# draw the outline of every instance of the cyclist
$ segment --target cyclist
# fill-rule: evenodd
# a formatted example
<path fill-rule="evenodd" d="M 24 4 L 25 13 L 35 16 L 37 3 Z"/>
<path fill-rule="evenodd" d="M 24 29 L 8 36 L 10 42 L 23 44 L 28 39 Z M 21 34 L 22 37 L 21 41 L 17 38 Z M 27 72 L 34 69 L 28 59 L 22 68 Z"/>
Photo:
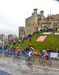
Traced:
<path fill-rule="evenodd" d="M 48 53 L 46 51 L 43 56 L 44 59 L 47 60 L 49 59 Z"/>

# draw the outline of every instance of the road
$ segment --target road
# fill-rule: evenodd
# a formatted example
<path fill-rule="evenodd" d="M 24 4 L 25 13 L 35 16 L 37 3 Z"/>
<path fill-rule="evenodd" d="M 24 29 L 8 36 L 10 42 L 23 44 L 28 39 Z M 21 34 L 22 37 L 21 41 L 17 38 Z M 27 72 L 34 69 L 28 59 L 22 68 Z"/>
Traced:
<path fill-rule="evenodd" d="M 0 70 L 2 70 L 11 74 L 12 75 L 59 75 L 59 69 L 55 68 L 48 67 L 42 66 L 37 66 L 33 65 L 29 67 L 30 66 L 27 66 L 26 62 L 23 57 L 21 58 L 17 58 L 13 56 L 11 57 L 7 57 L 3 55 L 0 55 Z"/>

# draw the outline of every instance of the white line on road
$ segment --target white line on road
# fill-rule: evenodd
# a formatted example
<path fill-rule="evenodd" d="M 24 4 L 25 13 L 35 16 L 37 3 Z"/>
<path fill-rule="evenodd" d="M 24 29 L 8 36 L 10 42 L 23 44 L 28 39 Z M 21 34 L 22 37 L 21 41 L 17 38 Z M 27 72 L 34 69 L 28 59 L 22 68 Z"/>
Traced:
<path fill-rule="evenodd" d="M 45 69 L 55 70 L 59 71 L 59 69 L 55 68 L 45 67 L 36 65 L 32 65 L 33 67 L 37 67 Z"/>

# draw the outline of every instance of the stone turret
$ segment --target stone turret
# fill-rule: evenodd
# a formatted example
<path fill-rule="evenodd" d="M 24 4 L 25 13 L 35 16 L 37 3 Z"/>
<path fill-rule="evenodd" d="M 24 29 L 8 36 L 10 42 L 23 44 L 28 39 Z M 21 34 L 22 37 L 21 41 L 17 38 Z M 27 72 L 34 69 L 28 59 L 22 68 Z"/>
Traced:
<path fill-rule="evenodd" d="M 39 9 L 34 9 L 34 13 L 37 13 L 37 10 Z"/>
<path fill-rule="evenodd" d="M 42 9 L 40 12 L 41 17 L 42 16 L 44 16 L 44 11 Z"/>
<path fill-rule="evenodd" d="M 42 11 L 44 10 L 40 11 L 41 20 L 43 21 L 44 17 L 44 11 Z"/>
<path fill-rule="evenodd" d="M 33 11 L 32 15 L 37 15 L 37 10 L 39 9 L 33 9 Z"/>

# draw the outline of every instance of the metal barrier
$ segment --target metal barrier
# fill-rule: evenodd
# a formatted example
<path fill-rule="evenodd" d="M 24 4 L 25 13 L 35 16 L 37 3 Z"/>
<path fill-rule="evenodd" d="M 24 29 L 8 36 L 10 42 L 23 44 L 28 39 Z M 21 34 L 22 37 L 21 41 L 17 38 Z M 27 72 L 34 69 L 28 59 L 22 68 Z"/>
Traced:
<path fill-rule="evenodd" d="M 59 53 L 51 52 L 50 54 L 50 58 L 57 59 L 59 59 Z"/>

